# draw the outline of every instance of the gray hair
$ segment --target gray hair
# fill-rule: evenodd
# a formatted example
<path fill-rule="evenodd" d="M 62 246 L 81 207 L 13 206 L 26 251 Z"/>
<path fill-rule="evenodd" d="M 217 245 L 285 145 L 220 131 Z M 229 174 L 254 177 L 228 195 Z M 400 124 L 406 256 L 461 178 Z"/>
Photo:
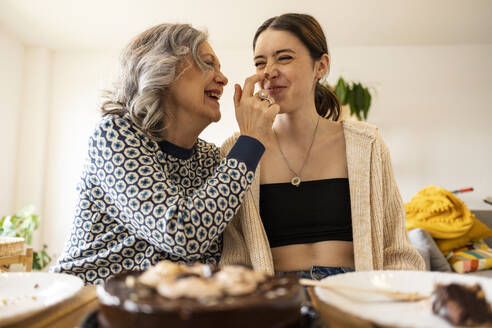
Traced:
<path fill-rule="evenodd" d="M 181 60 L 190 53 L 197 64 L 202 70 L 208 69 L 198 55 L 198 50 L 201 44 L 207 40 L 207 34 L 197 30 L 187 24 L 162 24 L 153 27 L 136 36 L 126 47 L 122 53 L 120 63 L 120 72 L 112 90 L 105 90 L 104 95 L 105 100 L 101 106 L 103 116 L 110 114 L 124 115 L 128 113 L 132 122 L 151 139 L 157 141 L 161 139 L 161 135 L 166 126 L 166 116 L 161 103 L 163 97 L 171 85 L 183 71 Z"/>

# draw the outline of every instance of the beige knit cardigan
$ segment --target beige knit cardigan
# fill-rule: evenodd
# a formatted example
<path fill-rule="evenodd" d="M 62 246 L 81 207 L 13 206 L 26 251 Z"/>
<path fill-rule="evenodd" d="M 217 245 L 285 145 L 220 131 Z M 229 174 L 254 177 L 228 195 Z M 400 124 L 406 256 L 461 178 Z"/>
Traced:
<path fill-rule="evenodd" d="M 366 123 L 354 121 L 343 121 L 346 150 L 351 205 L 354 253 L 356 271 L 381 270 L 424 270 L 424 261 L 408 240 L 405 227 L 405 213 L 401 197 L 395 181 L 389 152 L 376 127 Z M 254 269 L 262 270 L 273 273 L 274 269 L 271 250 L 259 212 L 259 196 L 260 166 L 258 165 L 254 181 L 247 193 L 241 207 L 224 232 L 223 250 L 220 264 L 240 263 L 252 265 Z M 235 135 L 224 142 L 221 148 L 221 155 L 226 157 L 239 135 Z"/>

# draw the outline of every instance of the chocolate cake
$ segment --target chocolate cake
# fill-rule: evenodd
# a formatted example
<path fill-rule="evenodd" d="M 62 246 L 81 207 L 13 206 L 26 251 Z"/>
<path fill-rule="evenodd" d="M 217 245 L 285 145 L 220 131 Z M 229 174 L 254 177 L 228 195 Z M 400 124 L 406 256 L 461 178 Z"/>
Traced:
<path fill-rule="evenodd" d="M 476 284 L 472 286 L 468 286 L 456 283 L 452 283 L 447 285 L 441 284 L 436 284 L 432 296 L 432 309 L 434 313 L 442 317 L 452 324 L 457 326 L 492 327 L 492 314 L 491 307 L 485 298 L 485 294 L 480 285 Z"/>
<path fill-rule="evenodd" d="M 257 328 L 264 327 L 299 327 L 301 313 L 300 309 L 303 298 L 303 292 L 296 275 L 272 276 L 237 265 L 219 268 L 208 265 L 196 264 L 191 266 L 165 262 L 161 262 L 144 272 L 131 272 L 118 275 L 107 281 L 105 285 L 98 287 L 98 294 L 101 305 L 98 318 L 99 325 L 104 328 L 123 327 L 173 327 L 177 328 L 200 327 L 236 327 L 240 328 L 253 327 Z"/>

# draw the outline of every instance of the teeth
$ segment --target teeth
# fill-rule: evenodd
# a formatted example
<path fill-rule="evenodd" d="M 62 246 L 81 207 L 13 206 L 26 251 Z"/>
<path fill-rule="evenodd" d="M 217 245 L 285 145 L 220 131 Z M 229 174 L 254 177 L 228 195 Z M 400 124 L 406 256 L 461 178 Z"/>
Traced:
<path fill-rule="evenodd" d="M 212 91 L 207 91 L 204 93 L 208 96 L 213 97 L 219 99 L 220 99 L 221 95 Z"/>

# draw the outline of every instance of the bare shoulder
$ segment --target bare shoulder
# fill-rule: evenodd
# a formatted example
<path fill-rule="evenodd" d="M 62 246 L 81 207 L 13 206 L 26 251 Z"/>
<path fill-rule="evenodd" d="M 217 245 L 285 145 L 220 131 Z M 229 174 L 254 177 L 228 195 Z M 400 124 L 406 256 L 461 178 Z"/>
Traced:
<path fill-rule="evenodd" d="M 333 135 L 333 136 L 341 134 L 343 134 L 344 126 L 342 122 L 338 122 L 330 120 L 322 120 L 320 126 L 321 133 L 325 135 L 325 136 L 329 135 Z"/>
<path fill-rule="evenodd" d="M 317 136 L 317 140 L 316 144 L 320 147 L 324 148 L 328 147 L 332 147 L 334 144 L 343 143 L 345 142 L 345 135 L 344 137 L 345 130 L 344 126 L 342 122 L 337 122 L 329 120 L 323 120 L 320 125 L 320 129 Z"/>

